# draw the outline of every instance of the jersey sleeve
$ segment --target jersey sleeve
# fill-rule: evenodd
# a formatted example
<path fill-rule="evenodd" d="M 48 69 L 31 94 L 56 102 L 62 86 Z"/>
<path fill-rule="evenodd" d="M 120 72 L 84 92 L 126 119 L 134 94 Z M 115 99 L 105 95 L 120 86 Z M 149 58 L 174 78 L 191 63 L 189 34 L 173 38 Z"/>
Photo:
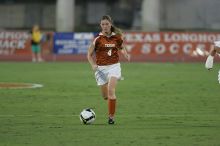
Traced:
<path fill-rule="evenodd" d="M 101 36 L 96 36 L 98 37 L 95 37 L 92 43 L 95 47 L 96 43 L 97 39 Z"/>

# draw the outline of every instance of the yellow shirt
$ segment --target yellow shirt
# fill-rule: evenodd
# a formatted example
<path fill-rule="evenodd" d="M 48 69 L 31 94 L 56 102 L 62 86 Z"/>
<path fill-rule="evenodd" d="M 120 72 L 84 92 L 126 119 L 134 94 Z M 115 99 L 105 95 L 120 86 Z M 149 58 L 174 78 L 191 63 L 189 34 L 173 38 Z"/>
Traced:
<path fill-rule="evenodd" d="M 40 31 L 36 31 L 32 33 L 32 38 L 33 42 L 38 43 L 40 43 L 41 39 L 41 35 Z"/>

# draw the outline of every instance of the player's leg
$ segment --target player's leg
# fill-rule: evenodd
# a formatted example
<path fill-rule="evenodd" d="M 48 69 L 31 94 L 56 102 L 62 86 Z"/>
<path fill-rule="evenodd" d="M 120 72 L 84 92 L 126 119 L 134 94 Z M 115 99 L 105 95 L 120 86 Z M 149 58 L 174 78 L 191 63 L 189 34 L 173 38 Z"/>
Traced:
<path fill-rule="evenodd" d="M 215 54 L 220 52 L 220 46 L 217 46 L 220 44 L 216 44 L 211 48 L 210 53 L 206 60 L 205 67 L 209 70 L 213 68 L 213 66 L 214 58 Z"/>
<path fill-rule="evenodd" d="M 37 61 L 36 58 L 36 53 L 32 52 L 32 62 L 36 62 Z"/>
<path fill-rule="evenodd" d="M 103 73 L 105 72 L 105 69 L 103 69 L 97 68 L 99 69 L 95 71 L 95 75 L 96 81 L 98 86 L 100 86 L 101 94 L 103 98 L 103 99 L 107 100 L 108 98 L 108 83 L 107 74 Z"/>
<path fill-rule="evenodd" d="M 108 84 L 107 83 L 105 84 L 100 86 L 101 90 L 101 94 L 104 100 L 107 100 L 108 98 Z"/>
<path fill-rule="evenodd" d="M 214 57 L 215 56 L 217 47 L 213 46 L 211 49 L 209 54 Z"/>
<path fill-rule="evenodd" d="M 38 62 L 43 62 L 43 60 L 40 52 L 37 53 Z"/>
<path fill-rule="evenodd" d="M 36 62 L 36 49 L 35 45 L 33 45 L 31 46 L 32 52 L 32 62 Z"/>
<path fill-rule="evenodd" d="M 111 77 L 109 78 L 108 89 L 108 107 L 109 115 L 109 119 L 108 123 L 110 124 L 114 124 L 114 116 L 116 108 L 116 97 L 115 93 L 116 87 L 118 80 L 118 78 L 116 77 Z"/>
<path fill-rule="evenodd" d="M 37 58 L 38 62 L 42 62 L 43 60 L 41 54 L 41 49 L 40 45 L 37 45 L 37 49 L 36 47 L 37 51 Z"/>
<path fill-rule="evenodd" d="M 220 85 L 220 69 L 218 73 L 218 79 Z"/>

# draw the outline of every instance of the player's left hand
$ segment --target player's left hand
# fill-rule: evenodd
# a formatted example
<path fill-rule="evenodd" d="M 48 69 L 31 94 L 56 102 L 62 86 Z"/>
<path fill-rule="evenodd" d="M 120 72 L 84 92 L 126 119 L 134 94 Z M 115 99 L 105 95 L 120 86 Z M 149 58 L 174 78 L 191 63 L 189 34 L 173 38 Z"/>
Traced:
<path fill-rule="evenodd" d="M 131 56 L 132 55 L 128 54 L 127 53 L 126 58 L 129 62 L 131 60 Z"/>

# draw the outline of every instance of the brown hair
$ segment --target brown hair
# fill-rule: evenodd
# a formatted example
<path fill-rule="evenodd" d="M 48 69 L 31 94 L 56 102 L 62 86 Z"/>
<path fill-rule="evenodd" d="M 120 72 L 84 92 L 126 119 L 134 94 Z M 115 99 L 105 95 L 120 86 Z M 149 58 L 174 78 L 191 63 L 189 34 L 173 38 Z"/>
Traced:
<path fill-rule="evenodd" d="M 100 20 L 107 20 L 112 24 L 111 28 L 111 32 L 113 32 L 117 34 L 122 35 L 122 33 L 121 29 L 118 28 L 113 25 L 113 21 L 111 17 L 109 15 L 105 15 L 101 17 L 103 18 Z"/>

